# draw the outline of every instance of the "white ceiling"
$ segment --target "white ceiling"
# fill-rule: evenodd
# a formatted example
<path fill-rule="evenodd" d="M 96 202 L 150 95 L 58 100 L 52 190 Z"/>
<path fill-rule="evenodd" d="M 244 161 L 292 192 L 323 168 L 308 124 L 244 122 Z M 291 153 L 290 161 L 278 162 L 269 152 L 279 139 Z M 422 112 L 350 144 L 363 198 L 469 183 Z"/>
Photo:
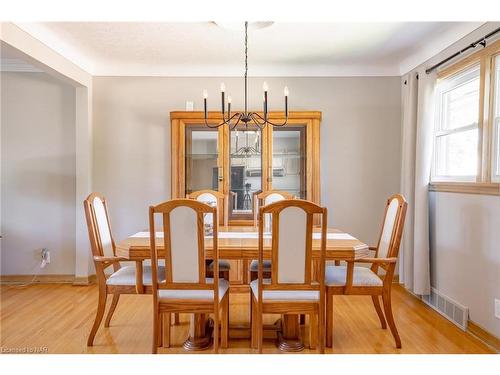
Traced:
<path fill-rule="evenodd" d="M 277 22 L 266 28 L 249 30 L 249 76 L 332 76 L 373 75 L 402 75 L 483 24 L 479 22 L 419 22 L 389 23 L 285 23 Z M 223 28 L 211 22 L 184 23 L 78 22 L 51 22 L 47 23 L 17 23 L 17 25 L 93 75 L 118 76 L 242 76 L 244 66 L 243 49 L 244 36 L 243 29 Z"/>

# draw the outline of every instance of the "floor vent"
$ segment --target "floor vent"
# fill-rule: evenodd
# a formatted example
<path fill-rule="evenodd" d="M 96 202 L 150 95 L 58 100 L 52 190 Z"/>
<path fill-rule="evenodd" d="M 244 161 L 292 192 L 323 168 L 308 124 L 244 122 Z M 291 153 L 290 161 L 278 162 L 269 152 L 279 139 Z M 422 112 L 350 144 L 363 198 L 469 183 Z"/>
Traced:
<path fill-rule="evenodd" d="M 428 305 L 434 309 L 446 318 L 465 331 L 467 330 L 468 316 L 468 308 L 461 305 L 455 301 L 444 295 L 440 293 L 435 289 L 431 288 L 431 295 L 422 296 L 422 300 Z"/>

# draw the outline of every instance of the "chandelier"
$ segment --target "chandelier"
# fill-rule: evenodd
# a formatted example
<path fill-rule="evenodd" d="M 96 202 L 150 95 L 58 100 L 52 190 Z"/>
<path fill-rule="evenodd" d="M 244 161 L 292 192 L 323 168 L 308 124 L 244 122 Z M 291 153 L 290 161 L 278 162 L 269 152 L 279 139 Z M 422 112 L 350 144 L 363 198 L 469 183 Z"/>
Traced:
<path fill-rule="evenodd" d="M 209 124 L 208 119 L 207 102 L 208 94 L 207 89 L 203 90 L 204 106 L 204 121 L 206 126 L 210 128 L 217 128 L 224 125 L 228 125 L 231 129 L 235 129 L 240 122 L 244 123 L 247 131 L 248 129 L 248 124 L 251 123 L 256 125 L 261 130 L 267 125 L 276 126 L 278 127 L 286 125 L 288 120 L 288 98 L 289 92 L 288 87 L 284 87 L 285 105 L 285 118 L 284 122 L 279 124 L 269 121 L 268 104 L 268 86 L 266 82 L 263 83 L 264 98 L 263 99 L 263 116 L 256 112 L 249 112 L 247 106 L 247 86 L 248 64 L 248 22 L 245 22 L 245 62 L 244 85 L 244 111 L 242 112 L 231 113 L 231 96 L 228 96 L 227 101 L 227 111 L 226 113 L 225 90 L 225 86 L 223 82 L 221 85 L 222 113 L 222 122 L 218 124 Z"/>

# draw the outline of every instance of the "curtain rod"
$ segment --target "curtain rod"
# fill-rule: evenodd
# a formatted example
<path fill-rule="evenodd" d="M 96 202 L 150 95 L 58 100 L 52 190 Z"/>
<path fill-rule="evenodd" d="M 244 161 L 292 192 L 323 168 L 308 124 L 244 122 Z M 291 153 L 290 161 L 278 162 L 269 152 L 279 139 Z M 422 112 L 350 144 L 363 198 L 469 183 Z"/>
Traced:
<path fill-rule="evenodd" d="M 439 67 L 444 64 L 465 52 L 476 47 L 478 44 L 483 46 L 483 48 L 486 47 L 486 39 L 487 39 L 496 34 L 500 31 L 500 27 L 485 35 L 484 37 L 483 37 L 477 40 L 466 47 L 445 59 L 425 70 L 427 71 L 424 71 L 428 74 Z"/>

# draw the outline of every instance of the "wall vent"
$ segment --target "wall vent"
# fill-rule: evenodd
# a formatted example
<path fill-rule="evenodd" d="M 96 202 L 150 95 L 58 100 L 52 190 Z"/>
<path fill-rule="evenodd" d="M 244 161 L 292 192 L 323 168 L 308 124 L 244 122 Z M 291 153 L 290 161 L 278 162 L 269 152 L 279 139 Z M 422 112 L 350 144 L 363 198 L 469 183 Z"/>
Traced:
<path fill-rule="evenodd" d="M 468 317 L 469 315 L 468 308 L 463 306 L 457 302 L 446 296 L 442 294 L 434 288 L 431 288 L 431 294 L 429 295 L 422 296 L 422 301 L 428 305 L 449 320 L 460 328 L 465 331 L 467 330 Z"/>

